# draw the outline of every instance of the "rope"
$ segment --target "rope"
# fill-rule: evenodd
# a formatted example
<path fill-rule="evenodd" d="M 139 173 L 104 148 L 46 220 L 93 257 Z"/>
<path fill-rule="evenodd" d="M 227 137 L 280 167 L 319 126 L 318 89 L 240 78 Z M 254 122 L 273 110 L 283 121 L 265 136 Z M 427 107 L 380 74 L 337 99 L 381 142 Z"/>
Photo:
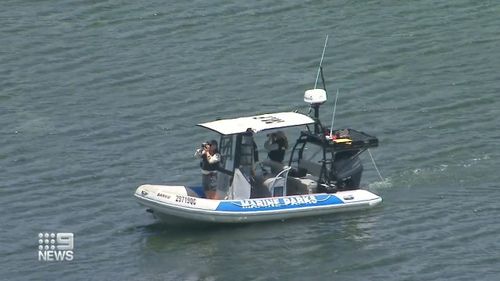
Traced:
<path fill-rule="evenodd" d="M 381 174 L 377 166 L 370 150 L 369 148 L 368 150 L 369 154 L 371 158 L 373 164 L 382 182 L 383 180 L 384 182 L 384 179 Z"/>

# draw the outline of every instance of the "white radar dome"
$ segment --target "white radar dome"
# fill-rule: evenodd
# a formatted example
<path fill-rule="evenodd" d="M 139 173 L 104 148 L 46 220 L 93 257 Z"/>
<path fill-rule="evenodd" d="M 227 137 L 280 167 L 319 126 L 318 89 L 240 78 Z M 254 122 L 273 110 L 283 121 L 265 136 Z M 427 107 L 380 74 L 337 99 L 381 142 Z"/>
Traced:
<path fill-rule="evenodd" d="M 304 102 L 311 104 L 321 104 L 327 101 L 327 97 L 326 92 L 324 89 L 312 89 L 305 91 L 304 98 Z"/>

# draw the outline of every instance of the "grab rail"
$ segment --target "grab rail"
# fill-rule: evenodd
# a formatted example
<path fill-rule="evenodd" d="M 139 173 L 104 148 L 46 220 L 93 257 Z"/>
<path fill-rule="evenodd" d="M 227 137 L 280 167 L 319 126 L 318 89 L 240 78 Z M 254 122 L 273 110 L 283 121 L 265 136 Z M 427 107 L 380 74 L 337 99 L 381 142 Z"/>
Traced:
<path fill-rule="evenodd" d="M 283 196 L 286 196 L 287 194 L 287 182 L 288 174 L 291 169 L 291 167 L 286 167 L 276 175 L 273 180 L 270 189 L 272 197 L 274 194 L 274 190 L 276 182 L 278 179 L 282 178 L 284 179 L 283 190 Z"/>

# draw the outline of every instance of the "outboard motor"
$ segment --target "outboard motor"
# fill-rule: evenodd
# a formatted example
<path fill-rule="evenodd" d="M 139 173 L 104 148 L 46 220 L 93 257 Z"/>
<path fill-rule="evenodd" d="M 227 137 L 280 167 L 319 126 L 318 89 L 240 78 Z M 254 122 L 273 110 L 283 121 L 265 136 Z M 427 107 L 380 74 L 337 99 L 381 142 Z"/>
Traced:
<path fill-rule="evenodd" d="M 337 185 L 338 190 L 350 190 L 359 188 L 360 184 L 363 167 L 361 161 L 358 156 L 352 157 L 352 153 L 346 152 L 338 153 L 335 158 L 336 159 L 333 164 L 332 175 L 331 173 L 332 178 L 336 179 Z"/>

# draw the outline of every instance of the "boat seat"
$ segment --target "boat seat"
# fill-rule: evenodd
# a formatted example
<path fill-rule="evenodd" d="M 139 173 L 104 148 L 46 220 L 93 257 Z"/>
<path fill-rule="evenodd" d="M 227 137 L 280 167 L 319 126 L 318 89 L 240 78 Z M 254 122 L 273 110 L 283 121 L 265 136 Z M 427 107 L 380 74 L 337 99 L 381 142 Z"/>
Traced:
<path fill-rule="evenodd" d="M 269 192 L 272 197 L 284 196 L 287 195 L 287 182 L 288 174 L 291 168 L 290 167 L 286 167 L 280 172 L 279 172 L 277 176 L 270 178 L 266 179 L 263 184 L 266 186 Z"/>

